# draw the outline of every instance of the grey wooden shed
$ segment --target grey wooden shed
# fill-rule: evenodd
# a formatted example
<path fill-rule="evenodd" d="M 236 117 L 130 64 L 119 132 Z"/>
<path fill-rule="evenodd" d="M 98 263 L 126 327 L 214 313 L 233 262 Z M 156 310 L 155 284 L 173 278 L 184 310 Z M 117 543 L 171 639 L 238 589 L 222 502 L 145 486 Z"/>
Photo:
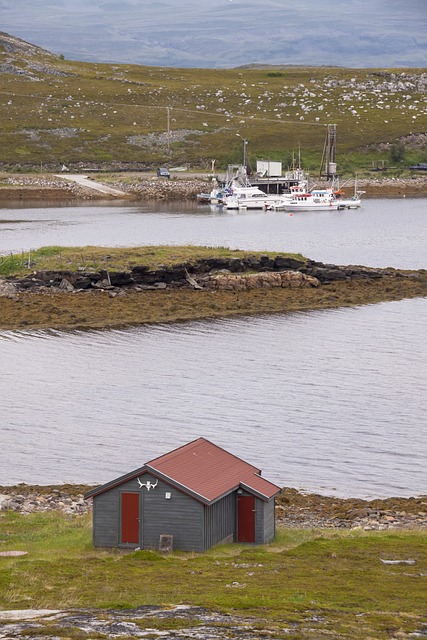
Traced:
<path fill-rule="evenodd" d="M 174 549 L 201 552 L 219 543 L 242 542 L 261 544 L 271 542 L 275 534 L 275 497 L 280 491 L 279 487 L 261 477 L 261 471 L 206 439 L 200 438 L 148 462 L 141 467 L 88 492 L 84 498 L 93 498 L 93 543 L 95 547 L 116 547 L 149 549 L 158 548 L 161 536 L 172 536 Z"/>

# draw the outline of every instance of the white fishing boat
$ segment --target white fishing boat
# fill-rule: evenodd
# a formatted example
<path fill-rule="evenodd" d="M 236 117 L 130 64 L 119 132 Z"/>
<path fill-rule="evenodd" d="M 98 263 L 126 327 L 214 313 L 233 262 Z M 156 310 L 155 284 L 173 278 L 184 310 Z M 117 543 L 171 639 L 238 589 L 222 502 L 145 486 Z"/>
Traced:
<path fill-rule="evenodd" d="M 224 198 L 223 204 L 226 209 L 232 209 L 236 210 L 241 209 L 265 209 L 275 202 L 277 195 L 269 195 L 260 190 L 259 187 L 247 186 L 231 185 L 232 194 Z"/>
<path fill-rule="evenodd" d="M 267 209 L 274 210 L 283 210 L 284 206 L 295 199 L 299 195 L 303 195 L 307 194 L 308 190 L 308 181 L 304 179 L 299 181 L 296 185 L 292 185 L 288 193 L 284 193 L 280 195 L 276 195 L 272 203 L 268 205 Z"/>
<path fill-rule="evenodd" d="M 361 207 L 361 196 L 366 192 L 358 190 L 357 174 L 355 178 L 354 189 L 354 195 L 348 198 L 342 196 L 342 191 L 340 190 L 336 192 L 335 196 L 337 200 L 339 200 L 342 209 L 355 209 Z"/>
<path fill-rule="evenodd" d="M 221 205 L 220 206 L 225 204 L 225 199 L 232 195 L 237 189 L 251 186 L 248 180 L 245 167 L 241 165 L 229 165 L 226 174 L 224 182 L 220 183 L 215 178 L 211 191 L 197 194 L 197 201 L 202 204 Z"/>
<path fill-rule="evenodd" d="M 280 209 L 286 211 L 311 211 L 334 210 L 338 210 L 340 206 L 331 193 L 328 193 L 328 190 L 319 190 L 315 192 L 298 193 L 293 198 L 286 202 L 283 202 Z"/>
<path fill-rule="evenodd" d="M 223 187 L 218 187 L 213 189 L 210 194 L 210 204 L 219 205 L 223 205 L 226 198 L 231 195 L 232 191 L 228 185 Z"/>
<path fill-rule="evenodd" d="M 361 199 L 359 195 L 355 195 L 349 198 L 341 197 L 337 197 L 335 201 L 339 204 L 338 209 L 356 209 L 360 207 L 361 205 Z"/>
<path fill-rule="evenodd" d="M 307 189 L 307 182 L 304 181 L 291 188 L 291 193 L 280 196 L 269 208 L 275 210 L 294 211 L 292 210 L 307 211 L 336 210 L 355 209 L 361 207 L 361 200 L 360 196 L 362 192 L 357 191 L 357 183 L 355 183 L 355 189 L 353 197 L 344 197 L 341 189 L 334 188 L 334 184 L 330 188 L 322 189 Z"/>

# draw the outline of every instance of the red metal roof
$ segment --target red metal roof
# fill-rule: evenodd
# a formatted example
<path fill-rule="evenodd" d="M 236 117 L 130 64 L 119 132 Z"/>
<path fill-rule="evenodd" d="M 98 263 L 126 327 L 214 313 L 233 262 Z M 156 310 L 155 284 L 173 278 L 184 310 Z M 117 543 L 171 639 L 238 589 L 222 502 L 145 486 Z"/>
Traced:
<path fill-rule="evenodd" d="M 279 487 L 261 477 L 261 471 L 255 467 L 203 438 L 200 438 L 148 462 L 145 467 L 158 472 L 167 478 L 201 497 L 204 501 L 211 502 L 241 486 L 254 492 L 266 499 L 270 499 L 280 491 Z"/>

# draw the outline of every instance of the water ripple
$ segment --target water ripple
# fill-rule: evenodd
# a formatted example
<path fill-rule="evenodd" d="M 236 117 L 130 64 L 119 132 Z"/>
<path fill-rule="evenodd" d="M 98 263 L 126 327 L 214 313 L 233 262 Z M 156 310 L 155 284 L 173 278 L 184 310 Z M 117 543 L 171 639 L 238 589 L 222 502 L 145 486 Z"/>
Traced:
<path fill-rule="evenodd" d="M 427 353 L 426 336 L 427 300 L 419 299 L 355 308 L 226 320 L 218 320 L 105 331 L 25 331 L 0 333 L 0 375 L 3 458 L 0 468 L 0 483 L 103 482 L 143 464 L 147 460 L 202 434 L 265 470 L 264 475 L 279 484 L 350 495 L 409 495 L 426 493 L 427 412 L 425 388 Z"/>

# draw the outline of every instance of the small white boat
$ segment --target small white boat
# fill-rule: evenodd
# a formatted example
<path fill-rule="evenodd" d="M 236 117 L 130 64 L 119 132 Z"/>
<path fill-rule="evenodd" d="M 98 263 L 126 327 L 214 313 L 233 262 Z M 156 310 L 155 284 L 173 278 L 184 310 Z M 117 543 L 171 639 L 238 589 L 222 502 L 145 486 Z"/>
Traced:
<path fill-rule="evenodd" d="M 315 195 L 310 192 L 303 194 L 298 194 L 288 202 L 283 204 L 281 208 L 285 211 L 314 211 L 337 210 L 342 208 L 334 198 L 323 195 Z"/>
<path fill-rule="evenodd" d="M 211 196 L 210 194 L 205 192 L 200 192 L 202 193 L 198 193 L 196 197 L 198 202 L 202 204 L 209 204 L 211 200 Z"/>
<path fill-rule="evenodd" d="M 232 193 L 231 189 L 228 186 L 215 188 L 211 191 L 210 196 L 210 204 L 220 205 L 224 204 L 224 200 Z"/>
<path fill-rule="evenodd" d="M 226 187 L 224 188 L 219 187 L 212 189 L 211 193 L 204 192 L 197 194 L 197 201 L 202 204 L 222 205 L 225 197 L 231 195 L 231 190 Z"/>
<path fill-rule="evenodd" d="M 225 209 L 266 209 L 276 201 L 278 195 L 269 195 L 260 190 L 258 187 L 246 186 L 240 186 L 232 185 L 232 194 L 224 198 L 223 202 Z"/>
<path fill-rule="evenodd" d="M 357 174 L 355 178 L 354 189 L 354 194 L 349 198 L 342 197 L 342 191 L 335 192 L 335 198 L 339 201 L 341 205 L 340 209 L 355 209 L 361 207 L 361 195 L 365 193 L 365 191 L 359 191 L 357 181 Z"/>
<path fill-rule="evenodd" d="M 268 208 L 276 210 L 293 211 L 293 210 L 306 211 L 338 210 L 355 209 L 361 206 L 360 192 L 355 192 L 354 196 L 349 198 L 343 197 L 341 190 L 334 190 L 333 188 L 323 189 L 313 189 L 310 191 L 303 190 L 307 183 L 303 183 L 294 187 L 291 193 L 283 195 Z"/>
<path fill-rule="evenodd" d="M 361 201 L 360 196 L 356 195 L 349 198 L 336 198 L 336 201 L 338 205 L 338 209 L 355 209 L 360 207 L 361 205 Z"/>

